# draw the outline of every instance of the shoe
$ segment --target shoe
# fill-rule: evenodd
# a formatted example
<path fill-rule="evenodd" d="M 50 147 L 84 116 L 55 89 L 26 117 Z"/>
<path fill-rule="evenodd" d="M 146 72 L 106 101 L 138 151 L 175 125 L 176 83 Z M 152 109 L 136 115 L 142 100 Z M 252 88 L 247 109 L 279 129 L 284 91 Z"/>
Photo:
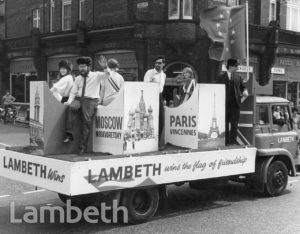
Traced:
<path fill-rule="evenodd" d="M 166 149 L 166 146 L 164 144 L 163 146 L 159 146 L 159 151 L 162 151 Z"/>
<path fill-rule="evenodd" d="M 82 147 L 79 151 L 78 155 L 81 156 L 83 156 L 85 153 L 85 151 Z"/>
<path fill-rule="evenodd" d="M 63 142 L 66 143 L 71 142 L 69 141 L 73 141 L 73 137 L 71 135 L 67 135 L 67 137 L 65 138 Z"/>

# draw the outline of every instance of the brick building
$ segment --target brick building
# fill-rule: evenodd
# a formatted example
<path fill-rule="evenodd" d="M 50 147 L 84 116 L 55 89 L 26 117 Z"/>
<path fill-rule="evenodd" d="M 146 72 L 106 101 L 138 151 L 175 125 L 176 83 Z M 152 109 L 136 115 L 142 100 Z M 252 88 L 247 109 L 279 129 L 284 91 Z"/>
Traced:
<path fill-rule="evenodd" d="M 164 97 L 169 100 L 172 95 L 173 87 L 177 85 L 174 79 L 184 66 L 190 66 L 194 71 L 198 82 L 207 83 L 212 82 L 220 71 L 221 63 L 208 59 L 208 49 L 210 42 L 206 34 L 199 26 L 199 13 L 201 9 L 220 4 L 234 5 L 239 4 L 245 4 L 245 0 L 132 0 L 115 0 L 111 1 L 87 0 L 5 0 L 5 40 L 1 40 L 1 65 L 2 91 L 9 87 L 19 103 L 29 103 L 29 80 L 46 80 L 50 83 L 56 76 L 58 72 L 57 62 L 62 59 L 67 59 L 73 62 L 75 73 L 77 69 L 76 58 L 80 55 L 90 55 L 94 60 L 94 68 L 98 69 L 97 59 L 101 54 L 108 58 L 113 57 L 119 60 L 121 67 L 120 71 L 127 81 L 142 80 L 146 70 L 153 66 L 152 59 L 159 54 L 165 54 L 167 61 L 166 67 L 167 79 Z M 254 0 L 249 2 L 250 42 L 250 55 L 251 75 L 258 86 L 257 90 L 265 86 L 272 89 L 272 83 L 261 77 L 267 50 L 272 56 L 272 48 L 276 48 L 275 73 L 271 76 L 282 86 L 281 82 L 287 82 L 291 73 L 296 80 L 295 72 L 299 69 L 300 44 L 299 33 L 285 29 L 294 29 L 295 25 L 291 25 L 290 20 L 287 16 L 289 1 L 281 5 L 281 29 L 276 31 L 274 27 L 268 26 L 276 14 L 276 5 L 273 0 Z M 297 83 L 297 97 L 299 88 Z M 284 95 L 289 96 L 287 91 Z"/>

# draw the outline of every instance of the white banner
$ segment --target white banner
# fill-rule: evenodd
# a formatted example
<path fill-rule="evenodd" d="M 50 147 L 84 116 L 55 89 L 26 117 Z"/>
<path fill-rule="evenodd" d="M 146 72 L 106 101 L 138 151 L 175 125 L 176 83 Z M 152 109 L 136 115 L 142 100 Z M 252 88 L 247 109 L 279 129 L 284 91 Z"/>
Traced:
<path fill-rule="evenodd" d="M 199 86 L 197 85 L 194 90 L 191 96 L 188 100 L 177 107 L 170 108 L 166 106 L 165 115 L 165 139 L 166 143 L 170 143 L 177 146 L 194 149 L 198 149 L 198 111 L 199 113 L 198 106 L 198 92 Z"/>
<path fill-rule="evenodd" d="M 170 183 L 228 176 L 255 172 L 255 166 L 256 148 L 243 148 L 241 149 L 233 149 L 213 151 L 206 151 L 160 155 L 146 156 L 115 158 L 74 163 L 72 169 L 72 181 L 70 193 L 73 195 L 129 188 Z"/>
<path fill-rule="evenodd" d="M 95 119 L 93 130 L 93 151 L 115 154 L 123 154 L 147 152 L 158 150 L 158 126 L 159 104 L 159 87 L 157 83 L 134 82 L 125 82 L 123 87 L 119 92 L 115 99 L 107 106 L 99 106 Z"/>
<path fill-rule="evenodd" d="M 123 143 L 124 114 L 123 95 L 124 91 L 123 86 L 118 94 L 116 98 L 110 105 L 106 106 L 98 106 L 92 131 L 93 135 L 93 152 L 108 152 L 112 154 L 121 154 L 123 151 L 122 147 Z"/>
<path fill-rule="evenodd" d="M 165 116 L 165 141 L 174 145 L 182 147 L 194 149 L 203 148 L 213 148 L 220 147 L 225 145 L 225 86 L 220 84 L 197 84 L 191 96 L 188 100 L 177 107 L 171 108 L 166 107 Z"/>
<path fill-rule="evenodd" d="M 198 135 L 198 148 L 214 148 L 218 147 L 225 146 L 225 109 L 226 105 L 225 100 L 225 86 L 222 84 L 199 84 L 199 104 Z"/>
<path fill-rule="evenodd" d="M 104 158 L 95 160 L 71 162 L 62 160 L 30 155 L 6 150 L 0 150 L 0 176 L 41 187 L 56 192 L 71 195 L 77 195 L 105 191 L 154 185 L 219 177 L 252 173 L 255 171 L 256 148 L 241 148 L 212 151 L 206 151 L 179 153 L 172 153 L 164 155 L 156 154 L 150 156 L 146 155 L 141 155 L 134 157 Z"/>
<path fill-rule="evenodd" d="M 71 162 L 39 156 L 30 155 L 7 150 L 0 150 L 0 176 L 26 183 L 30 184 L 53 191 L 66 194 L 69 194 L 70 190 L 71 178 L 70 180 L 71 172 Z"/>

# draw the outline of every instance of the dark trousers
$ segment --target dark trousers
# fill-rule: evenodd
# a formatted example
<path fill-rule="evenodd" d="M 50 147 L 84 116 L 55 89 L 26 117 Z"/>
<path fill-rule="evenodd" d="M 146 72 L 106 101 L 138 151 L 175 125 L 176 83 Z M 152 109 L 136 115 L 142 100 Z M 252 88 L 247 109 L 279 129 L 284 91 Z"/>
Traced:
<path fill-rule="evenodd" d="M 226 110 L 226 117 L 225 136 L 225 143 L 226 145 L 231 144 L 236 144 L 237 142 L 237 137 L 238 125 L 240 113 L 240 108 L 236 105 L 238 104 L 228 104 Z M 229 132 L 229 123 L 231 125 L 231 129 Z"/>
<path fill-rule="evenodd" d="M 15 108 L 13 106 L 9 104 L 10 105 L 4 105 L 5 112 L 4 119 L 5 124 L 7 121 L 7 117 L 9 108 L 13 108 L 11 109 Z"/>
<path fill-rule="evenodd" d="M 163 99 L 162 94 L 160 94 L 159 101 L 159 130 L 158 135 L 160 141 L 162 134 L 162 133 L 164 126 L 164 114 Z"/>
<path fill-rule="evenodd" d="M 92 123 L 94 116 L 95 116 L 98 104 L 98 99 L 96 99 L 82 98 L 80 102 L 81 102 L 81 105 L 80 109 L 75 111 L 70 108 L 68 108 L 67 118 L 66 133 L 71 135 L 74 139 L 74 131 L 76 115 L 79 114 L 80 118 L 80 138 L 79 147 L 80 149 L 84 149 L 86 150 L 90 134 L 92 127 Z"/>
<path fill-rule="evenodd" d="M 62 103 L 67 102 L 69 97 L 65 96 L 63 96 L 61 102 Z"/>

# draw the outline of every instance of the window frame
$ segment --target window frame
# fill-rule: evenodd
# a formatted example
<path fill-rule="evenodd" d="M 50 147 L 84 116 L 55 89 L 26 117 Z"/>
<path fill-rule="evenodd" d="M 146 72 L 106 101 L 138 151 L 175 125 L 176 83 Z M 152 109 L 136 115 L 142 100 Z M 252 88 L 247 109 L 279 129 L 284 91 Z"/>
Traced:
<path fill-rule="evenodd" d="M 32 11 L 32 26 L 33 28 L 37 28 L 39 29 L 41 25 L 40 21 L 41 19 L 40 13 L 40 9 L 38 8 L 34 9 Z M 38 26 L 35 26 L 35 22 L 37 25 Z M 35 17 L 35 13 L 37 13 L 36 15 Z"/>
<path fill-rule="evenodd" d="M 300 20 L 300 4 L 296 4 L 294 1 L 288 0 L 287 3 L 287 7 L 286 24 L 286 29 L 292 31 L 300 32 L 300 24 L 297 24 L 297 28 L 295 29 L 292 28 L 292 22 L 296 21 L 293 19 L 295 19 L 294 15 L 291 14 L 293 9 L 297 11 L 297 19 Z"/>
<path fill-rule="evenodd" d="M 236 6 L 240 5 L 239 0 L 227 0 L 227 6 Z"/>
<path fill-rule="evenodd" d="M 180 19 L 180 1 L 182 0 L 176 0 L 177 2 L 177 13 L 176 15 L 172 15 L 172 17 L 170 14 L 171 2 L 173 2 L 173 0 L 169 0 L 168 3 L 168 19 L 171 20 Z"/>
<path fill-rule="evenodd" d="M 188 19 L 192 20 L 193 18 L 193 0 L 187 0 L 183 0 L 182 9 L 182 18 L 184 19 Z M 190 11 L 190 15 L 185 15 L 185 6 L 187 2 L 188 1 L 190 1 L 190 6 L 191 4 Z"/>
<path fill-rule="evenodd" d="M 84 21 L 85 19 L 84 8 L 85 4 L 85 0 L 79 0 L 79 19 L 80 21 Z"/>
<path fill-rule="evenodd" d="M 62 17 L 62 31 L 64 31 L 71 30 L 72 26 L 71 28 L 72 11 L 72 0 L 63 0 L 62 3 L 62 15 L 61 13 Z M 69 16 L 70 20 L 70 28 L 65 28 L 64 23 L 66 18 L 65 17 L 65 7 L 68 6 L 71 8 L 70 17 Z"/>
<path fill-rule="evenodd" d="M 262 104 L 258 105 L 258 110 L 257 114 L 256 125 L 260 126 L 264 126 L 272 124 L 271 123 L 270 118 L 270 114 L 269 109 L 270 109 L 268 104 Z M 264 120 L 261 117 L 261 109 L 266 109 L 267 118 L 268 122 L 264 122 L 262 125 L 260 122 L 260 120 Z"/>
<path fill-rule="evenodd" d="M 276 10 L 277 6 L 276 2 L 275 0 L 271 0 L 270 2 L 269 11 L 269 22 L 277 20 L 276 19 L 276 14 L 277 8 Z M 272 12 L 272 8 L 273 10 L 272 6 L 274 6 L 274 12 Z M 275 13 L 274 14 L 274 15 L 271 14 Z"/>
<path fill-rule="evenodd" d="M 55 5 L 54 0 L 50 0 L 50 8 L 49 17 L 50 17 L 49 21 L 50 25 L 49 26 L 49 30 L 50 32 L 54 32 L 53 24 L 54 16 L 53 18 L 54 14 Z"/>

